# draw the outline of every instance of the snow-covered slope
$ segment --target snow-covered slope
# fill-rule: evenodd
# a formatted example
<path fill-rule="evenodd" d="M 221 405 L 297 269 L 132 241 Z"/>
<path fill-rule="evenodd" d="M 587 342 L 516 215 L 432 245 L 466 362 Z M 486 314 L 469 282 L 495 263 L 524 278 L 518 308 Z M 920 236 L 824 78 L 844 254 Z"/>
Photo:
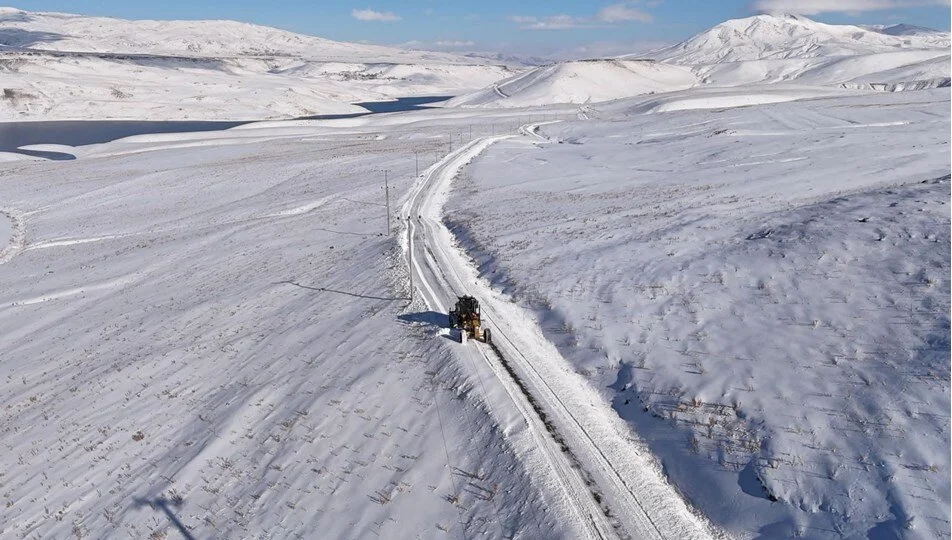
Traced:
<path fill-rule="evenodd" d="M 361 113 L 367 111 L 352 103 L 418 95 L 452 95 L 488 84 L 512 72 L 499 66 L 431 64 L 404 64 L 314 63 L 295 58 L 184 59 L 160 57 L 113 58 L 93 56 L 61 57 L 23 53 L 0 54 L 0 120 L 104 119 L 159 120 L 201 119 L 206 120 L 248 120 L 302 117 L 320 114 Z"/>
<path fill-rule="evenodd" d="M 456 95 L 477 89 L 513 74 L 508 68 L 483 60 L 445 54 L 339 42 L 243 23 L 228 21 L 131 21 L 53 13 L 35 13 L 0 7 L 0 120 L 33 119 L 261 119 L 366 112 L 352 103 L 424 95 Z"/>
<path fill-rule="evenodd" d="M 651 61 L 615 60 L 594 60 L 566 62 L 540 67 L 515 76 L 477 92 L 459 97 L 449 102 L 448 106 L 472 106 L 517 107 L 544 105 L 554 103 L 585 103 L 605 101 L 645 94 L 685 89 L 697 84 L 697 79 L 689 70 Z"/>
<path fill-rule="evenodd" d="M 388 168 L 395 201 L 414 181 L 414 151 L 431 161 L 445 148 L 445 133 L 459 125 L 415 124 L 412 131 L 377 118 L 322 124 L 300 122 L 211 133 L 148 135 L 75 150 L 77 161 L 0 163 L 0 499 L 0 538 L 581 538 L 561 515 L 568 509 L 559 489 L 534 467 L 541 458 L 533 435 L 501 390 L 477 384 L 469 363 L 455 359 L 457 345 L 437 334 L 441 318 L 407 302 L 406 275 L 396 236 L 385 236 L 380 167 Z"/>
<path fill-rule="evenodd" d="M 921 81 L 929 83 L 930 87 L 939 86 L 948 81 L 950 74 L 950 54 L 946 51 L 925 49 L 868 54 L 817 58 L 745 61 L 720 63 L 694 67 L 694 71 L 705 83 L 730 86 L 757 83 L 795 82 L 804 84 L 841 85 L 849 87 L 858 87 L 869 84 L 896 85 Z"/>
<path fill-rule="evenodd" d="M 827 98 L 727 109 L 748 99 L 751 88 L 703 88 L 678 93 L 685 100 L 662 114 L 643 114 L 641 103 L 670 96 L 625 100 L 592 107 L 591 120 L 543 125 L 539 135 L 565 144 L 517 140 L 501 142 L 475 161 L 449 198 L 445 218 L 493 287 L 534 312 L 547 337 L 651 446 L 670 477 L 692 503 L 736 538 L 947 538 L 949 534 L 950 474 L 949 439 L 949 92 L 941 88 L 914 94 L 852 93 L 827 87 Z M 693 93 L 701 101 L 717 97 L 721 111 L 685 110 Z"/>
<path fill-rule="evenodd" d="M 950 77 L 949 33 L 904 25 L 869 27 L 823 24 L 801 16 L 785 15 L 759 15 L 743 19 L 729 20 L 683 42 L 654 52 L 650 56 L 667 63 L 692 67 L 705 84 L 733 85 L 795 81 L 804 83 L 890 90 L 927 88 L 947 84 Z"/>
<path fill-rule="evenodd" d="M 857 55 L 915 49 L 949 49 L 949 33 L 927 33 L 892 35 L 888 33 L 851 25 L 833 25 L 817 22 L 801 16 L 789 15 L 758 15 L 751 17 L 726 21 L 681 43 L 652 53 L 653 58 L 682 65 L 691 65 L 771 59 L 812 58 Z"/>

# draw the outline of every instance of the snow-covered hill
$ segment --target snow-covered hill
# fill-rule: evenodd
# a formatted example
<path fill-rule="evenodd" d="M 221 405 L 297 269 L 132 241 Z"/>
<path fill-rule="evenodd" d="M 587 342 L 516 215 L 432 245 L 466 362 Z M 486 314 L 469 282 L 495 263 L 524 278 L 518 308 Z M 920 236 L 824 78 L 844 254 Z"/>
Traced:
<path fill-rule="evenodd" d="M 366 112 L 352 103 L 424 95 L 456 95 L 477 89 L 513 74 L 509 68 L 484 60 L 447 54 L 332 41 L 261 26 L 230 21 L 132 21 L 54 13 L 36 13 L 0 7 L 0 120 L 37 119 L 261 119 Z"/>
<path fill-rule="evenodd" d="M 688 70 L 679 67 L 651 61 L 617 60 L 596 60 L 567 62 L 543 66 L 515 76 L 474 93 L 462 96 L 450 101 L 447 106 L 519 107 L 544 105 L 554 103 L 584 103 L 605 101 L 645 94 L 681 90 L 696 85 L 699 79 Z"/>
<path fill-rule="evenodd" d="M 448 102 L 449 106 L 512 107 L 537 106 L 558 103 L 588 103 L 613 100 L 644 94 L 677 91 L 703 84 L 722 86 L 791 82 L 815 86 L 835 86 L 848 89 L 881 90 L 917 90 L 948 85 L 950 77 L 949 33 L 908 25 L 876 26 L 830 25 L 793 15 L 759 15 L 724 22 L 681 43 L 643 55 L 632 55 L 603 60 L 567 62 L 539 67 Z"/>
<path fill-rule="evenodd" d="M 944 50 L 947 54 L 950 44 L 948 33 L 910 31 L 909 27 L 884 27 L 879 30 L 851 25 L 834 25 L 817 22 L 802 16 L 790 15 L 759 15 L 751 17 L 729 20 L 676 45 L 657 51 L 650 56 L 656 59 L 682 65 L 706 65 L 718 63 L 772 59 L 815 58 L 861 55 L 909 50 Z"/>
<path fill-rule="evenodd" d="M 0 8 L 0 45 L 16 48 L 27 48 L 35 50 L 205 57 L 266 56 L 293 56 L 312 60 L 375 63 L 412 63 L 475 64 L 488 62 L 449 54 L 334 41 L 263 26 L 227 20 L 203 21 L 137 21 L 59 13 L 28 12 L 12 8 Z"/>
<path fill-rule="evenodd" d="M 650 53 L 651 57 L 666 63 L 691 67 L 704 83 L 727 86 L 757 83 L 796 82 L 817 85 L 841 85 L 845 87 L 887 90 L 924 89 L 948 84 L 950 76 L 949 33 L 908 25 L 876 26 L 830 25 L 793 15 L 759 15 L 752 17 L 727 21 L 681 43 Z"/>

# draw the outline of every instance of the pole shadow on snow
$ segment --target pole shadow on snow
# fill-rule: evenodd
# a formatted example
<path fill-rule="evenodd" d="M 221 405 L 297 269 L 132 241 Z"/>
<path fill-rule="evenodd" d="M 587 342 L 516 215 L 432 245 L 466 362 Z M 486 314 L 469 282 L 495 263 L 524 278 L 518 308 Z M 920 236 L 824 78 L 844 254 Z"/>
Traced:
<path fill-rule="evenodd" d="M 180 497 L 176 496 L 170 499 L 159 497 L 153 499 L 141 498 L 134 498 L 135 507 L 140 508 L 145 506 L 162 511 L 173 525 L 182 535 L 187 540 L 195 540 L 195 538 L 188 529 L 177 517 L 171 508 L 179 509 L 183 506 L 184 500 Z"/>
<path fill-rule="evenodd" d="M 325 292 L 349 296 L 357 298 L 377 300 L 387 301 L 406 300 L 406 298 L 390 297 L 383 297 L 367 295 L 332 289 L 324 287 L 315 287 L 301 284 L 291 280 L 287 280 L 276 283 L 279 284 L 289 284 L 304 289 L 321 292 Z"/>
<path fill-rule="evenodd" d="M 448 317 L 445 313 L 441 313 L 433 311 L 423 311 L 425 312 L 409 313 L 403 314 L 398 316 L 398 319 L 404 322 L 411 323 L 422 323 L 428 326 L 432 326 L 440 329 L 449 328 L 449 322 Z"/>

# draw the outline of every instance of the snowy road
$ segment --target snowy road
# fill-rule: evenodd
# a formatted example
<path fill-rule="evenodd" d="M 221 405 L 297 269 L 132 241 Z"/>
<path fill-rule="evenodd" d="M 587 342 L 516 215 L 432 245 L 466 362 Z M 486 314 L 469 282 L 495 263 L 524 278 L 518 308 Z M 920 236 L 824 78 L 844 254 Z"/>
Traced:
<path fill-rule="evenodd" d="M 530 438 L 527 447 L 539 449 L 543 458 L 532 467 L 542 482 L 565 507 L 562 517 L 572 522 L 578 532 L 590 538 L 626 537 L 643 538 L 706 538 L 712 536 L 708 527 L 689 510 L 673 489 L 664 480 L 657 465 L 632 437 L 626 426 L 605 407 L 596 392 L 570 369 L 553 345 L 546 340 L 531 317 L 516 305 L 493 291 L 479 278 L 471 262 L 456 246 L 452 234 L 440 220 L 450 183 L 462 168 L 491 144 L 508 137 L 489 137 L 475 140 L 447 156 L 424 173 L 413 188 L 404 207 L 404 215 L 409 217 L 414 282 L 430 310 L 445 314 L 457 296 L 466 293 L 476 296 L 492 331 L 496 352 L 486 345 L 475 343 L 456 347 L 461 361 L 466 359 L 492 373 L 494 383 L 504 387 L 511 406 L 518 410 L 529 430 L 509 436 Z M 522 128 L 520 132 L 534 134 L 534 130 Z M 527 446 L 516 441 L 515 447 Z"/>

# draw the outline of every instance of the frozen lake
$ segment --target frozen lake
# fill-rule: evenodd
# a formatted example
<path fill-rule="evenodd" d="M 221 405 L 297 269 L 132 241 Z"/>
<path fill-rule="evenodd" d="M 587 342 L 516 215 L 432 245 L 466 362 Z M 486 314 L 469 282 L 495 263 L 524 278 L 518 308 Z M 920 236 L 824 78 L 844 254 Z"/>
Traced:
<path fill-rule="evenodd" d="M 244 121 L 175 121 L 79 120 L 72 121 L 0 122 L 0 152 L 12 152 L 51 159 L 64 160 L 74 159 L 71 154 L 52 151 L 19 149 L 24 146 L 43 144 L 54 144 L 70 146 L 80 146 L 103 143 L 131 136 L 147 134 L 178 133 L 223 130 L 252 122 Z M 451 96 L 419 96 L 396 99 L 392 101 L 356 103 L 369 112 L 343 115 L 319 115 L 304 118 L 315 120 L 345 118 L 384 113 L 408 111 L 423 109 L 422 105 L 444 101 Z"/>

